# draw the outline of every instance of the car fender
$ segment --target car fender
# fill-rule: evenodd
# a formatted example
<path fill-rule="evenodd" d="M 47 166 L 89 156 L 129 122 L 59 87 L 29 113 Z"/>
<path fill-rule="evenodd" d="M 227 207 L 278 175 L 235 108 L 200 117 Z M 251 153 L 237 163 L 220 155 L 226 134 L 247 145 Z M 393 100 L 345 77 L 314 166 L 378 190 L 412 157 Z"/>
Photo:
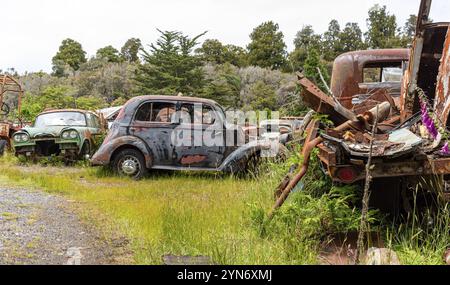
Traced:
<path fill-rule="evenodd" d="M 223 162 L 220 166 L 218 170 L 225 172 L 233 172 L 234 170 L 238 170 L 241 162 L 248 159 L 259 152 L 263 150 L 269 150 L 271 145 L 267 140 L 262 141 L 253 141 L 247 144 L 240 147 L 230 154 Z"/>
<path fill-rule="evenodd" d="M 150 168 L 152 164 L 152 155 L 151 151 L 143 140 L 133 136 L 122 136 L 117 138 L 106 141 L 102 144 L 96 153 L 92 156 L 91 163 L 94 165 L 109 165 L 111 161 L 112 156 L 115 151 L 121 147 L 128 145 L 136 148 L 141 151 L 144 156 L 147 168 Z"/>

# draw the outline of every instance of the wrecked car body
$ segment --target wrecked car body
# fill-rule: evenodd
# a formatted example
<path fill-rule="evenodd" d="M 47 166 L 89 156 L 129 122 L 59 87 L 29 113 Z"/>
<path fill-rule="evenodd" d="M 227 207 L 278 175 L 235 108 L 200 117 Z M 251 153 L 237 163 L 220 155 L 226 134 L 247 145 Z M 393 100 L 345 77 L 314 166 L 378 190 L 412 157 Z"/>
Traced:
<path fill-rule="evenodd" d="M 21 100 L 23 96 L 24 91 L 21 85 L 18 80 L 9 75 L 0 75 L 0 118 L 1 116 L 0 125 L 0 155 L 3 155 L 5 149 L 10 149 L 12 145 L 12 136 L 19 130 L 23 127 L 23 123 L 21 117 Z M 12 111 L 12 105 L 16 106 L 17 117 L 12 120 L 8 118 Z M 7 98 L 10 94 L 14 95 L 14 98 Z"/>
<path fill-rule="evenodd" d="M 81 159 L 91 155 L 97 144 L 97 138 L 104 134 L 104 130 L 99 117 L 96 113 L 88 111 L 72 109 L 54 110 L 46 111 L 38 115 L 35 120 L 33 126 L 24 128 L 14 134 L 13 139 L 13 146 L 17 157 L 21 155 L 31 158 L 57 156 L 73 159 Z"/>
<path fill-rule="evenodd" d="M 121 175 L 140 178 L 150 169 L 219 171 L 226 172 L 237 172 L 245 170 L 253 158 L 258 158 L 262 152 L 272 148 L 273 142 L 269 141 L 245 141 L 246 136 L 242 128 L 227 121 L 222 107 L 212 100 L 179 96 L 149 96 L 136 97 L 128 101 L 120 111 L 103 143 L 91 159 L 92 165 L 110 166 Z"/>
<path fill-rule="evenodd" d="M 291 191 L 302 178 L 306 172 L 312 150 L 318 148 L 319 152 L 318 156 L 324 171 L 337 184 L 361 184 L 366 178 L 366 165 L 371 157 L 370 176 L 373 190 L 370 202 L 386 212 L 397 213 L 400 204 L 406 212 L 411 210 L 410 195 L 418 186 L 420 181 L 427 181 L 420 186 L 440 199 L 448 201 L 450 196 L 447 179 L 450 174 L 450 151 L 444 133 L 448 131 L 450 107 L 450 57 L 449 53 L 450 39 L 450 23 L 432 23 L 428 19 L 432 0 L 422 0 L 418 18 L 416 34 L 411 51 L 395 50 L 371 50 L 343 55 L 336 60 L 333 71 L 332 94 L 325 94 L 303 75 L 299 73 L 299 83 L 302 87 L 303 101 L 316 112 L 327 115 L 336 127 L 332 128 L 321 126 L 317 120 L 311 122 L 307 129 L 308 134 L 303 151 L 304 162 L 298 174 L 290 178 L 290 183 L 278 190 L 278 199 L 272 211 L 280 207 Z M 401 83 L 396 76 L 395 85 L 391 82 L 383 82 L 383 68 L 387 62 L 389 68 L 401 68 L 402 73 Z M 366 89 L 364 69 L 366 63 L 369 67 L 378 66 L 377 75 L 379 80 Z M 361 65 L 360 55 L 371 60 Z M 407 53 L 410 57 L 405 61 Z"/>

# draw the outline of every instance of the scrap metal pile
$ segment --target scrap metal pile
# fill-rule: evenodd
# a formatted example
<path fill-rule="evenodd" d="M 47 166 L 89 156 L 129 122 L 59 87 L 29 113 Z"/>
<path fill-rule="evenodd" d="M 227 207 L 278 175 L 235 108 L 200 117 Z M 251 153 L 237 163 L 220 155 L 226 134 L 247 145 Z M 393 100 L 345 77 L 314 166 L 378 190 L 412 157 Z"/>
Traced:
<path fill-rule="evenodd" d="M 326 115 L 334 123 L 335 129 L 322 126 L 318 120 L 311 121 L 306 129 L 307 137 L 303 147 L 303 162 L 297 174 L 289 176 L 278 190 L 279 195 L 271 214 L 280 207 L 307 171 L 312 150 L 317 147 L 322 166 L 335 183 L 352 184 L 365 180 L 365 166 L 370 154 L 373 162 L 371 175 L 374 179 L 395 178 L 397 182 L 387 186 L 400 192 L 414 184 L 418 177 L 430 175 L 439 176 L 444 186 L 442 197 L 449 198 L 446 176 L 450 174 L 450 151 L 448 146 L 450 118 L 450 23 L 434 23 L 428 20 L 432 0 L 422 0 L 412 49 L 374 50 L 353 52 L 342 55 L 335 60 L 332 77 L 331 94 L 326 94 L 301 74 L 298 74 L 299 85 L 304 89 L 301 95 L 304 103 L 319 114 Z M 371 131 L 376 120 L 377 126 L 373 135 Z M 373 140 L 373 150 L 369 147 Z"/>

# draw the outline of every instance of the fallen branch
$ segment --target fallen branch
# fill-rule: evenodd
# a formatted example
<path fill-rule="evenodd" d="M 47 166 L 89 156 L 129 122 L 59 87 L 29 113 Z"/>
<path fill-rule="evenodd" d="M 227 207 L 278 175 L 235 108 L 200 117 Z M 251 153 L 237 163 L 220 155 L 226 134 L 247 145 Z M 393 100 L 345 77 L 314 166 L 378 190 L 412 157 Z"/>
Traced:
<path fill-rule="evenodd" d="M 372 181 L 371 171 L 372 167 L 373 144 L 374 144 L 376 130 L 377 130 L 379 110 L 379 105 L 377 105 L 376 110 L 376 115 L 374 123 L 372 129 L 372 138 L 370 144 L 370 148 L 368 161 L 366 165 L 366 174 L 364 190 L 363 198 L 362 203 L 362 211 L 360 224 L 360 228 L 357 241 L 356 261 L 359 265 L 360 259 L 361 254 L 364 250 L 364 235 L 367 231 L 367 219 L 369 207 L 370 193 L 370 185 Z"/>

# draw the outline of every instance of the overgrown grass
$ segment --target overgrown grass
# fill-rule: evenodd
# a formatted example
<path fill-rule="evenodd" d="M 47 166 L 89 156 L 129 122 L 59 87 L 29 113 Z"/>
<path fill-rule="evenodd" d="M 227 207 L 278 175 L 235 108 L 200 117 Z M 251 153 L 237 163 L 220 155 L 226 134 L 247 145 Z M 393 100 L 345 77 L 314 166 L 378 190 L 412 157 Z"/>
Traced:
<path fill-rule="evenodd" d="M 136 181 L 113 176 L 106 169 L 86 167 L 82 162 L 70 168 L 46 163 L 38 165 L 22 164 L 9 155 L 0 160 L 1 182 L 11 184 L 42 189 L 78 202 L 81 216 L 98 226 L 107 236 L 117 231 L 129 238 L 134 254 L 134 261 L 138 264 L 161 264 L 163 255 L 205 255 L 211 257 L 214 263 L 221 264 L 317 264 L 322 242 L 334 234 L 358 230 L 360 216 L 359 211 L 354 205 L 360 197 L 360 191 L 352 187 L 333 187 L 322 173 L 314 156 L 307 176 L 271 221 L 267 221 L 266 214 L 274 203 L 273 191 L 292 164 L 298 164 L 301 160 L 300 156 L 292 155 L 287 162 L 281 165 L 270 165 L 259 178 L 242 179 L 216 174 L 177 172 L 152 172 L 147 179 Z M 380 231 L 386 238 L 386 245 L 397 251 L 403 264 L 442 264 L 442 256 L 444 249 L 449 247 L 449 209 L 445 206 L 432 227 L 424 228 L 414 223 L 406 223 L 401 226 L 381 223 L 382 219 L 375 210 L 369 213 L 373 231 Z"/>
<path fill-rule="evenodd" d="M 205 255 L 211 257 L 214 263 L 223 264 L 291 264 L 295 263 L 308 264 L 317 262 L 315 248 L 306 248 L 301 253 L 285 253 L 283 241 L 276 241 L 263 238 L 251 227 L 250 210 L 249 203 L 258 204 L 268 210 L 273 202 L 272 191 L 278 181 L 269 177 L 263 181 L 252 179 L 238 179 L 227 176 L 199 173 L 153 173 L 146 179 L 138 181 L 112 176 L 101 168 L 73 167 L 69 168 L 48 166 L 19 165 L 15 158 L 5 157 L 0 164 L 1 175 L 3 182 L 23 186 L 40 188 L 52 193 L 63 195 L 82 204 L 83 216 L 111 231 L 118 230 L 131 240 L 136 264 L 160 264 L 164 254 L 185 255 Z"/>

